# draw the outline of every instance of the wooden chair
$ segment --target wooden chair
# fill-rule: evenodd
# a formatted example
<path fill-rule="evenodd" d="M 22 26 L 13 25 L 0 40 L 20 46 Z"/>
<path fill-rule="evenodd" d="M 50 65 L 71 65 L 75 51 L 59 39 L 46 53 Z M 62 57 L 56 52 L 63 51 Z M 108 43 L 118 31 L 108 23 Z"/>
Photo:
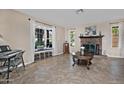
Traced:
<path fill-rule="evenodd" d="M 78 64 L 78 62 L 77 55 L 74 53 L 72 53 L 72 57 L 73 61 L 74 62 L 72 66 L 76 65 L 74 64 Z"/>

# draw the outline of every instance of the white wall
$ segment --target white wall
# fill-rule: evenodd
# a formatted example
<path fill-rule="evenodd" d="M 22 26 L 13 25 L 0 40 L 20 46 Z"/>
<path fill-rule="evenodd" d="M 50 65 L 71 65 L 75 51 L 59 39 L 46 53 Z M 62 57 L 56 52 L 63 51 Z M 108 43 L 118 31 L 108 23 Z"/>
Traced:
<path fill-rule="evenodd" d="M 31 44 L 30 29 L 30 22 L 28 21 L 28 17 L 19 13 L 16 12 L 12 10 L 0 10 L 0 33 L 3 37 L 6 42 L 13 48 L 11 49 L 20 49 L 25 50 L 24 56 L 24 60 L 26 64 L 33 62 L 33 57 L 32 59 L 31 51 L 32 51 L 30 47 L 32 46 L 30 46 Z"/>
<path fill-rule="evenodd" d="M 56 54 L 55 55 L 63 54 L 63 44 L 65 41 L 65 29 L 63 27 L 57 26 L 56 25 L 55 31 L 56 45 Z"/>
<path fill-rule="evenodd" d="M 8 44 L 14 49 L 20 49 L 25 50 L 24 57 L 25 64 L 28 64 L 34 62 L 34 36 L 35 38 L 34 29 L 34 24 L 35 18 L 31 18 L 34 19 L 29 21 L 28 18 L 31 17 L 24 14 L 17 12 L 13 10 L 0 10 L 0 33 L 3 37 L 4 41 Z M 62 27 L 58 26 L 57 25 L 55 29 L 54 40 L 55 54 L 53 55 L 58 55 L 63 53 L 63 44 L 65 40 L 64 36 L 65 34 L 65 29 Z M 0 43 L 2 42 L 0 39 Z M 36 20 L 38 20 L 37 18 Z"/>
<path fill-rule="evenodd" d="M 121 40 L 120 38 L 121 44 L 120 50 L 122 52 L 120 53 L 121 57 L 124 57 L 124 22 L 122 22 L 120 23 L 121 29 L 121 34 L 120 32 Z"/>

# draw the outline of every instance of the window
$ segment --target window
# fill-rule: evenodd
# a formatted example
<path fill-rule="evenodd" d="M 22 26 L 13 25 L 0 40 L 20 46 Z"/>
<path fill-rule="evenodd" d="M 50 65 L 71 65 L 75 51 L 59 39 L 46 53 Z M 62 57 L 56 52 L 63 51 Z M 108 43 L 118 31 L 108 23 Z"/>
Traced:
<path fill-rule="evenodd" d="M 75 31 L 70 31 L 70 46 L 74 47 L 75 45 Z"/>
<path fill-rule="evenodd" d="M 43 48 L 45 45 L 44 30 L 45 29 L 36 28 L 35 31 L 35 49 L 39 48 Z"/>
<path fill-rule="evenodd" d="M 41 48 L 39 49 L 46 48 L 52 48 L 52 29 L 47 30 L 49 29 L 46 28 L 42 29 L 43 28 L 37 28 L 39 27 L 35 28 L 35 49 Z"/>
<path fill-rule="evenodd" d="M 119 26 L 113 26 L 112 29 L 112 47 L 118 47 L 119 45 Z"/>
<path fill-rule="evenodd" d="M 47 34 L 46 43 L 46 47 L 51 48 L 52 48 L 52 30 L 46 30 Z"/>

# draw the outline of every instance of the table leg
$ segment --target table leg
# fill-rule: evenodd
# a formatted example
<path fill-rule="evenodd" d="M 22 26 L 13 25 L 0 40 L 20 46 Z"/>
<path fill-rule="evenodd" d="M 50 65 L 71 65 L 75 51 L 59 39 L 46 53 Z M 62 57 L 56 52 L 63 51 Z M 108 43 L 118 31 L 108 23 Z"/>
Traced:
<path fill-rule="evenodd" d="M 76 63 L 75 59 L 73 57 L 73 62 L 74 62 L 72 66 L 73 66 L 73 68 Z"/>
<path fill-rule="evenodd" d="M 22 57 L 22 64 L 24 68 L 25 71 L 25 66 L 23 56 Z"/>
<path fill-rule="evenodd" d="M 9 83 L 9 78 L 10 66 L 10 57 L 8 60 L 8 65 L 7 76 L 7 83 Z"/>
<path fill-rule="evenodd" d="M 92 62 L 90 61 L 89 65 L 92 65 Z"/>
<path fill-rule="evenodd" d="M 77 65 L 80 65 L 81 60 L 79 59 L 78 58 Z"/>
<path fill-rule="evenodd" d="M 73 62 L 75 63 L 71 66 L 75 67 L 73 66 L 77 63 Z"/>
<path fill-rule="evenodd" d="M 89 70 L 90 69 L 89 66 L 90 60 L 87 60 L 87 69 Z"/>

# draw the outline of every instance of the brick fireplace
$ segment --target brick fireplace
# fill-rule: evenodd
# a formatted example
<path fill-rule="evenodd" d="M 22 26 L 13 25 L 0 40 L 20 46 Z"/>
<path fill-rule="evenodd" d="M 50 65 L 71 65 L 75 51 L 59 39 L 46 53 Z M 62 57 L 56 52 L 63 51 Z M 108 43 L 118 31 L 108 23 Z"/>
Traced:
<path fill-rule="evenodd" d="M 91 52 L 92 52 L 96 55 L 102 55 L 102 39 L 103 35 L 99 36 L 80 36 L 79 39 L 80 37 L 81 46 L 84 46 L 86 51 Z"/>

